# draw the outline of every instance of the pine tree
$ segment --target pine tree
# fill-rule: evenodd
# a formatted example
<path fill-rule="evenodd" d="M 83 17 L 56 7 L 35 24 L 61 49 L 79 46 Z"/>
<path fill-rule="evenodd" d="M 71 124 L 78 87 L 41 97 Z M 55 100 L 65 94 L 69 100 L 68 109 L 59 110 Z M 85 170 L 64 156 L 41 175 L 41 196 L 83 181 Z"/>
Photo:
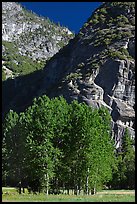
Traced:
<path fill-rule="evenodd" d="M 123 165 L 123 169 L 125 176 L 126 180 L 125 178 L 125 187 L 129 189 L 130 188 L 134 188 L 135 186 L 135 150 L 133 144 L 133 140 L 130 135 L 128 130 L 126 127 L 125 132 L 122 143 L 122 157 Z"/>
<path fill-rule="evenodd" d="M 126 189 L 134 189 L 135 185 L 135 152 L 133 139 L 131 137 L 127 128 L 126 127 L 124 135 L 122 139 L 122 144 L 121 151 L 120 151 L 116 153 L 117 163 L 117 167 L 113 173 L 112 186 L 113 188 Z"/>
<path fill-rule="evenodd" d="M 6 171 L 7 177 L 8 178 L 7 180 L 10 185 L 13 185 L 18 186 L 18 185 L 20 182 L 22 187 L 22 184 L 25 180 L 24 160 L 25 156 L 25 146 L 24 141 L 25 143 L 24 133 L 23 135 L 24 131 L 22 124 L 22 116 L 25 114 L 21 114 L 20 113 L 21 117 L 15 112 L 11 110 L 7 115 L 4 122 L 3 127 L 3 151 L 3 165 L 5 165 L 5 166 L 2 171 Z M 21 189 L 19 189 L 20 194 L 21 193 Z"/>

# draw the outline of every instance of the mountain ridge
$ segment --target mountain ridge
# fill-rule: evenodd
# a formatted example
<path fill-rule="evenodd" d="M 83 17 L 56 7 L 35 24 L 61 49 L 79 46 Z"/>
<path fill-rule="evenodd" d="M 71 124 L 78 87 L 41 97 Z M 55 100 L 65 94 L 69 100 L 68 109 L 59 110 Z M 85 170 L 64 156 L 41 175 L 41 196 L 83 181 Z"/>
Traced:
<path fill-rule="evenodd" d="M 42 68 L 47 61 L 65 45 L 68 43 L 68 42 L 74 35 L 68 28 L 58 25 L 53 22 L 48 18 L 39 16 L 33 12 L 28 10 L 20 4 L 16 2 L 3 2 L 2 5 L 2 46 L 3 70 L 6 70 L 6 68 L 13 72 L 13 76 L 10 73 L 7 77 L 12 77 L 29 73 Z M 26 64 L 23 62 L 26 61 Z"/>
<path fill-rule="evenodd" d="M 112 117 L 112 134 L 115 139 L 115 143 L 116 147 L 119 147 L 121 143 L 121 139 L 125 131 L 126 126 L 130 130 L 131 136 L 135 136 L 135 88 L 135 43 L 134 45 L 135 37 L 135 23 L 134 25 L 135 15 L 134 2 L 107 2 L 100 6 L 87 21 L 83 26 L 78 34 L 74 38 L 70 40 L 68 44 L 51 58 L 46 65 L 39 75 L 35 75 L 36 79 L 31 83 L 31 86 L 27 85 L 27 79 L 23 81 L 19 78 L 12 81 L 13 93 L 16 89 L 16 95 L 12 96 L 10 101 L 5 108 L 5 110 L 12 108 L 19 111 L 21 104 L 26 108 L 31 102 L 34 97 L 38 97 L 44 94 L 52 98 L 53 97 L 63 95 L 68 101 L 77 100 L 80 102 L 84 102 L 90 106 L 97 108 L 103 105 L 107 107 Z M 22 84 L 20 87 L 21 92 L 18 92 L 14 82 L 18 80 Z M 33 96 L 28 99 L 27 96 L 30 92 Z M 4 83 L 2 87 L 6 87 L 6 83 Z M 5 91 L 4 94 L 9 95 Z M 6 96 L 3 95 L 5 99 L 6 101 Z M 19 106 L 19 100 L 21 103 Z"/>

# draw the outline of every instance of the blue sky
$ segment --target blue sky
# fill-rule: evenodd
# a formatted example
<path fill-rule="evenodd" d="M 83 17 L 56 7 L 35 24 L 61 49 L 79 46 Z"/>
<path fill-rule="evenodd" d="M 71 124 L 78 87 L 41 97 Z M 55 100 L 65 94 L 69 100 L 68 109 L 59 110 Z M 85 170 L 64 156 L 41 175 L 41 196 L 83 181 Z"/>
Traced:
<path fill-rule="evenodd" d="M 59 24 L 67 27 L 72 31 L 76 33 L 78 33 L 78 32 L 82 26 L 87 20 L 91 15 L 94 10 L 99 7 L 102 3 L 103 2 L 18 2 L 20 3 L 28 9 L 42 16 L 49 17 L 49 19 L 56 23 L 59 22 L 61 23 Z"/>

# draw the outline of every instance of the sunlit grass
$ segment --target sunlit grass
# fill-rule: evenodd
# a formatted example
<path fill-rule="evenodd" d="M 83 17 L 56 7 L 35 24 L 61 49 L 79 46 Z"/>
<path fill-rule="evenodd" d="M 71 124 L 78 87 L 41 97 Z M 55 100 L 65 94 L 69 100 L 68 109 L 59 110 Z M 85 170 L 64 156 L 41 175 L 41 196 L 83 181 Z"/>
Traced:
<path fill-rule="evenodd" d="M 129 191 L 121 190 L 108 190 L 99 192 L 95 195 L 88 195 L 90 196 L 84 195 L 66 195 L 62 194 L 58 195 L 49 195 L 47 196 L 46 194 L 42 193 L 35 195 L 37 194 L 29 194 L 28 195 L 27 190 L 25 194 L 22 193 L 21 195 L 17 193 L 16 189 L 14 188 L 2 188 L 3 191 L 2 200 L 5 201 L 31 202 L 31 201 L 36 202 L 135 202 L 135 192 L 133 191 L 127 190 Z"/>

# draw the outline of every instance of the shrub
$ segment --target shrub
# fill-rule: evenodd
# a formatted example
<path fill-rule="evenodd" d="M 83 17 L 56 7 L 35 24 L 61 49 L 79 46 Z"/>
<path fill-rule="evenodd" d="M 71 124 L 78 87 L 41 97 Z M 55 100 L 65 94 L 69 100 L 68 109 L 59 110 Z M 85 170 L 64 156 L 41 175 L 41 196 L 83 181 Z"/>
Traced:
<path fill-rule="evenodd" d="M 71 73 L 65 78 L 68 80 L 76 79 L 81 77 L 81 73 Z"/>
<path fill-rule="evenodd" d="M 107 14 L 107 12 L 106 8 L 101 8 L 100 11 L 102 14 Z"/>
<path fill-rule="evenodd" d="M 99 64 L 97 63 L 92 63 L 91 66 L 93 69 L 98 69 L 99 68 Z"/>
<path fill-rule="evenodd" d="M 121 34 L 123 38 L 126 37 L 131 37 L 132 35 L 131 31 L 125 31 L 127 32 L 122 32 Z"/>
<path fill-rule="evenodd" d="M 132 17 L 130 20 L 131 25 L 135 26 L 135 17 Z"/>
<path fill-rule="evenodd" d="M 127 17 L 123 15 L 121 15 L 117 17 L 117 21 L 119 22 L 120 21 L 124 23 L 129 23 L 129 21 Z"/>
<path fill-rule="evenodd" d="M 6 75 L 3 69 L 2 70 L 2 81 L 6 80 Z"/>
<path fill-rule="evenodd" d="M 117 24 L 117 26 L 122 27 L 126 26 L 125 25 L 125 23 L 120 21 L 118 21 Z"/>
<path fill-rule="evenodd" d="M 99 20 L 95 19 L 92 20 L 93 25 L 97 24 L 98 22 L 99 24 Z"/>
<path fill-rule="evenodd" d="M 119 51 L 115 51 L 109 50 L 108 54 L 111 58 L 116 59 L 117 58 L 122 60 L 126 59 L 126 56 L 124 55 Z"/>
<path fill-rule="evenodd" d="M 124 55 L 129 56 L 129 51 L 128 53 L 127 49 L 123 48 L 120 48 L 120 50 Z"/>
<path fill-rule="evenodd" d="M 85 64 L 83 62 L 79 64 L 78 63 L 78 68 L 80 68 L 84 67 Z"/>

